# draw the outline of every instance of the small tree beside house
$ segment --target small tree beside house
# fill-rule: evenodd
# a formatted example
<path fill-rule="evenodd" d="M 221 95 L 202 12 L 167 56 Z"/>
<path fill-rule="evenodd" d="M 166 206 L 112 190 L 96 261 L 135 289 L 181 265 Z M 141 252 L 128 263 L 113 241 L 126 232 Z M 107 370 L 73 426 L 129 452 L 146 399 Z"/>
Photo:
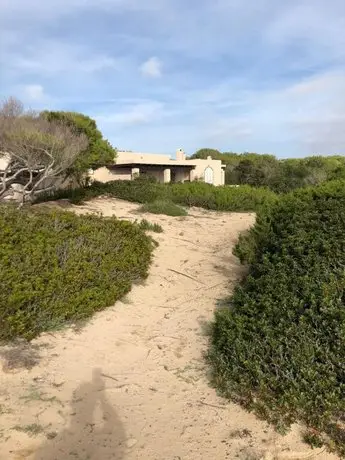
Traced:
<path fill-rule="evenodd" d="M 0 107 L 0 161 L 0 192 L 0 200 L 4 199 L 16 191 L 16 196 L 21 205 L 25 202 L 31 201 L 39 194 L 53 190 L 59 187 L 68 176 L 79 155 L 88 147 L 88 138 L 59 119 L 50 121 L 45 117 L 38 113 L 24 110 L 22 103 L 14 98 L 9 98 Z"/>

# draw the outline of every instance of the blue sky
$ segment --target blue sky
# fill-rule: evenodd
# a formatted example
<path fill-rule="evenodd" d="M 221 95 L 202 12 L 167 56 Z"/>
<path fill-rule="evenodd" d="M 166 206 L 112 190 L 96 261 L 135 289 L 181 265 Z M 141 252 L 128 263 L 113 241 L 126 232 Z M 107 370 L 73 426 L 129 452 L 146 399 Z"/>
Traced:
<path fill-rule="evenodd" d="M 321 154 L 345 153 L 345 0 L 258 0 L 254 1 L 228 0 L 48 0 L 1 0 L 0 33 L 0 97 L 17 96 L 29 107 L 80 111 L 95 118 L 104 135 L 118 148 L 161 153 L 172 153 L 180 146 L 189 154 L 202 147 L 211 147 L 226 151 L 253 151 L 287 157 Z"/>

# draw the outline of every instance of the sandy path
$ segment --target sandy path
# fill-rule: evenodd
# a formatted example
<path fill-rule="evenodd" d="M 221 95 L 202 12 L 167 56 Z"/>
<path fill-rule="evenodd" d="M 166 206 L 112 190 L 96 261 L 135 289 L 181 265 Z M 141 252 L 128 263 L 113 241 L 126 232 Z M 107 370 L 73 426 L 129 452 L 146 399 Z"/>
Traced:
<path fill-rule="evenodd" d="M 165 233 L 153 235 L 159 243 L 148 280 L 142 285 L 136 286 L 125 300 L 98 314 L 80 331 L 69 330 L 41 336 L 30 348 L 22 346 L 1 350 L 3 367 L 0 389 L 0 460 L 52 460 L 56 459 L 77 460 L 139 459 L 160 460 L 234 459 L 253 460 L 261 458 L 298 459 L 306 458 L 337 459 L 332 455 L 310 450 L 299 440 L 299 430 L 297 426 L 283 439 L 252 415 L 218 397 L 207 381 L 203 355 L 207 345 L 203 327 L 212 317 L 217 300 L 222 298 L 236 279 L 241 276 L 242 269 L 232 255 L 232 247 L 239 233 L 249 227 L 254 219 L 252 215 L 215 213 L 193 210 L 187 218 L 172 218 L 164 216 L 145 216 L 149 221 L 161 223 Z M 76 212 L 95 211 L 133 220 L 141 216 L 133 215 L 136 205 L 116 200 L 96 200 L 85 206 L 76 208 Z"/>

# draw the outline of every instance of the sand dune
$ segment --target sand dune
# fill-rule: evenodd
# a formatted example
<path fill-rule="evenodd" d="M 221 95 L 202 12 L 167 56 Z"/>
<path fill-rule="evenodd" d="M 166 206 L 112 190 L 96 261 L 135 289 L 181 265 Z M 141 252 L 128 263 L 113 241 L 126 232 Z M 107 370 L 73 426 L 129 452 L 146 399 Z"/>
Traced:
<path fill-rule="evenodd" d="M 330 460 L 338 458 L 321 450 L 312 450 L 300 441 L 300 429 L 296 425 L 286 437 L 282 437 L 253 415 L 217 396 L 216 391 L 209 386 L 203 355 L 208 346 L 205 331 L 219 300 L 230 292 L 231 287 L 243 274 L 243 269 L 231 252 L 239 233 L 254 223 L 254 216 L 249 214 L 225 214 L 192 209 L 186 218 L 134 214 L 139 206 L 114 199 L 98 199 L 80 207 L 73 207 L 76 213 L 97 212 L 132 220 L 144 218 L 162 225 L 165 233 L 152 235 L 159 243 L 149 277 L 145 283 L 136 286 L 123 301 L 94 316 L 84 327 L 42 335 L 29 346 L 20 343 L 14 348 L 1 348 L 2 364 L 0 391 L 0 460 L 87 460 L 129 460 L 268 459 L 317 459 Z"/>

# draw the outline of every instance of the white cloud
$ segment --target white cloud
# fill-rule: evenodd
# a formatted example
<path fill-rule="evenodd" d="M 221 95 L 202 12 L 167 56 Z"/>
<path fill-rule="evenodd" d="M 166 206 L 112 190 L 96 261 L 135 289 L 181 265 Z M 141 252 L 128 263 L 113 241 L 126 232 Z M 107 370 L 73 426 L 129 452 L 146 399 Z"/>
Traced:
<path fill-rule="evenodd" d="M 30 85 L 25 85 L 23 88 L 23 96 L 27 99 L 31 101 L 39 102 L 46 98 L 46 95 L 45 95 L 43 86 L 42 86 L 38 84 L 28 84 Z"/>
<path fill-rule="evenodd" d="M 99 0 L 96 5 L 95 0 L 50 0 L 47 2 L 41 2 L 41 0 L 5 0 L 5 4 L 2 4 L 2 14 L 1 19 L 5 20 L 9 18 L 17 19 L 26 17 L 35 20 L 55 18 L 61 16 L 66 16 L 76 11 L 99 10 L 110 10 L 114 9 L 131 11 L 135 10 L 142 11 L 153 11 L 160 10 L 168 0 L 147 0 L 144 2 L 141 0 Z"/>
<path fill-rule="evenodd" d="M 345 4 L 339 0 L 331 0 L 327 2 L 320 0 L 301 0 L 297 2 L 288 3 L 289 7 L 282 9 L 275 19 L 271 21 L 263 33 L 263 41 L 272 54 L 280 55 L 284 53 L 287 57 L 285 64 L 287 69 L 312 69 L 318 66 L 343 64 L 345 57 Z"/>
<path fill-rule="evenodd" d="M 231 88 L 231 84 L 222 86 L 219 92 L 212 92 L 218 96 L 211 106 L 206 99 L 199 108 L 202 113 L 206 114 L 203 126 L 203 132 L 208 142 L 218 145 L 227 142 L 239 143 L 246 148 L 251 145 L 253 150 L 260 149 L 259 145 L 284 144 L 288 147 L 292 143 L 298 151 L 307 154 L 317 153 L 326 154 L 337 152 L 345 152 L 345 71 L 327 72 L 304 79 L 276 90 L 252 91 L 248 93 L 246 88 Z M 228 112 L 224 112 L 223 107 L 235 100 L 242 101 L 242 106 L 238 106 L 238 111 L 229 116 Z M 203 102 L 201 96 L 198 102 Z"/>
<path fill-rule="evenodd" d="M 248 89 L 248 82 L 244 81 L 242 85 L 232 79 L 214 85 L 190 92 L 182 92 L 172 100 L 163 104 L 156 100 L 122 101 L 122 107 L 115 111 L 110 109 L 97 118 L 101 127 L 105 129 L 110 137 L 119 138 L 125 148 L 132 142 L 143 143 L 143 148 L 157 150 L 177 141 L 186 147 L 207 145 L 230 150 L 268 152 L 292 156 L 317 153 L 326 154 L 345 152 L 345 70 L 334 72 L 326 72 L 292 83 L 282 85 L 277 89 Z M 134 137 L 126 138 L 123 134 L 133 128 Z M 155 141 L 154 133 L 160 133 Z"/>
<path fill-rule="evenodd" d="M 208 122 L 205 128 L 205 132 L 210 143 L 216 142 L 222 140 L 231 139 L 232 141 L 237 140 L 241 141 L 251 136 L 252 132 L 252 128 L 250 126 L 249 120 L 233 117 L 226 118 L 222 118 L 218 117 L 213 123 Z"/>
<path fill-rule="evenodd" d="M 151 57 L 140 66 L 140 70 L 142 74 L 143 75 L 147 77 L 156 78 L 158 78 L 162 76 L 162 62 L 156 57 Z"/>
<path fill-rule="evenodd" d="M 345 0 L 290 0 L 284 3 L 274 0 L 259 0 L 249 9 L 241 0 L 200 0 L 197 10 L 194 1 L 188 3 L 181 0 L 98 0 L 50 0 L 44 4 L 38 0 L 5 0 L 0 20 L 0 85 L 3 92 L 13 88 L 33 105 L 47 96 L 36 82 L 43 83 L 53 102 L 60 107 L 101 113 L 100 119 L 112 135 L 127 136 L 140 142 L 156 143 L 156 147 L 171 142 L 185 145 L 195 142 L 206 145 L 206 140 L 218 147 L 252 149 L 270 149 L 274 141 L 284 152 L 293 146 L 289 153 L 319 151 L 324 152 L 345 150 L 344 118 L 345 104 Z M 155 85 L 147 85 L 140 75 L 153 79 Z M 57 21 L 63 21 L 65 27 L 59 31 L 56 27 Z M 94 26 L 94 34 L 89 34 L 91 22 Z M 305 80 L 300 76 L 315 73 Z M 113 56 L 115 48 L 122 56 Z M 164 67 L 161 61 L 157 56 L 164 57 Z"/>
<path fill-rule="evenodd" d="M 93 73 L 105 70 L 113 69 L 115 70 L 120 68 L 122 64 L 116 58 L 101 53 L 97 54 L 91 52 L 87 47 L 79 46 L 57 41 L 49 40 L 40 42 L 38 45 L 25 46 L 24 42 L 20 47 L 11 48 L 10 46 L 2 51 L 0 57 L 0 66 L 4 67 L 4 72 L 9 72 L 15 75 L 33 74 L 42 76 L 56 75 L 62 73 L 66 74 L 81 73 Z"/>
<path fill-rule="evenodd" d="M 102 114 L 95 117 L 99 123 L 104 124 L 111 124 L 127 126 L 146 124 L 156 120 L 159 115 L 162 115 L 163 109 L 163 104 L 155 101 L 148 101 L 146 102 L 138 103 L 125 107 L 120 111 L 114 112 L 110 112 L 106 114 Z"/>

